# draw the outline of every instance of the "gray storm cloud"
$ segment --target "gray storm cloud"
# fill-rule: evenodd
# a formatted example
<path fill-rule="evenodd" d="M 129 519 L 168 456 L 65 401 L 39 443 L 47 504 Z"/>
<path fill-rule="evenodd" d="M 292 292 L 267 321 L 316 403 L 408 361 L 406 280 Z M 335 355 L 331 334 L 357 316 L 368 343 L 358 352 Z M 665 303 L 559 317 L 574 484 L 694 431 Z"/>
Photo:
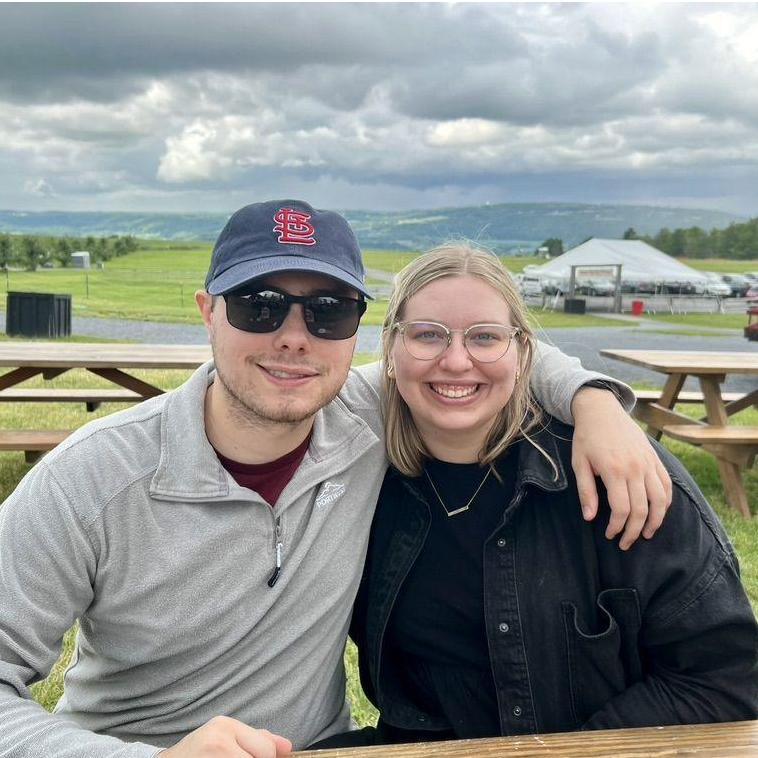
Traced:
<path fill-rule="evenodd" d="M 0 10 L 0 206 L 20 206 L 30 201 L 135 208 L 141 203 L 175 209 L 180 201 L 202 210 L 252 188 L 265 195 L 286 186 L 321 193 L 320 202 L 345 207 L 387 207 L 485 201 L 574 199 L 566 176 L 583 183 L 581 200 L 595 181 L 601 202 L 688 200 L 748 214 L 758 203 L 758 190 L 744 190 L 758 174 L 758 11 L 755 5 L 620 4 L 199 4 L 3 4 Z M 731 168 L 741 195 L 724 197 L 723 181 Z"/>

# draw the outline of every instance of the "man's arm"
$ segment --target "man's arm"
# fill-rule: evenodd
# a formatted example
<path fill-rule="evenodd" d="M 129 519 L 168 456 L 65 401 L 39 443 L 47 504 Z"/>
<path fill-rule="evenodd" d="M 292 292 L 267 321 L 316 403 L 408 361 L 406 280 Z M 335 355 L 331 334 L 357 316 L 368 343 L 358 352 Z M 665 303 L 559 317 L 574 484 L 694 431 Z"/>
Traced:
<path fill-rule="evenodd" d="M 50 714 L 32 699 L 29 685 L 46 677 L 59 655 L 63 636 L 94 599 L 98 558 L 75 508 L 43 461 L 32 470 L 0 509 L 0 715 L 0 755 L 19 758 L 152 758 L 162 752 L 159 747 L 141 742 L 129 743 L 84 729 L 61 715 Z M 191 733 L 166 753 L 181 758 L 226 757 L 247 755 L 256 758 L 279 758 L 290 753 L 291 742 L 264 730 L 254 729 L 231 718 L 216 718 Z"/>
<path fill-rule="evenodd" d="M 64 634 L 93 599 L 93 587 L 96 570 L 96 557 L 86 533 L 64 494 L 42 462 L 34 467 L 0 509 L 0 711 L 3 715 L 0 730 L 0 755 L 12 755 L 18 758 L 36 758 L 44 755 L 53 758 L 152 758 L 158 751 L 157 747 L 140 743 L 127 744 L 115 738 L 94 734 L 59 716 L 49 714 L 30 697 L 29 685 L 46 677 L 59 655 Z"/>
<path fill-rule="evenodd" d="M 598 498 L 595 477 L 601 478 L 609 494 L 612 516 L 605 534 L 610 540 L 625 530 L 618 545 L 626 551 L 641 534 L 650 539 L 662 522 L 671 501 L 671 481 L 644 433 L 628 414 L 635 402 L 634 393 L 628 385 L 605 375 L 584 369 L 577 358 L 565 355 L 559 349 L 538 341 L 530 387 L 538 401 L 548 413 L 575 427 L 572 464 L 577 477 L 584 518 L 591 521 L 597 514 Z M 382 365 L 377 362 L 359 367 L 357 372 L 377 393 L 381 392 Z M 601 383 L 613 391 L 590 387 L 587 383 Z"/>
<path fill-rule="evenodd" d="M 542 407 L 551 415 L 568 424 L 574 425 L 575 420 L 572 410 L 572 402 L 577 392 L 589 382 L 602 382 L 614 390 L 610 393 L 615 395 L 625 411 L 631 411 L 635 403 L 634 391 L 626 384 L 601 373 L 584 369 L 579 359 L 565 354 L 558 348 L 539 340 L 535 344 L 535 353 L 531 379 L 531 390 Z"/>
<path fill-rule="evenodd" d="M 612 515 L 605 535 L 610 539 L 624 531 L 619 544 L 622 550 L 629 549 L 641 533 L 647 538 L 651 538 L 662 522 L 671 501 L 671 481 L 644 433 L 628 414 L 635 402 L 634 393 L 628 385 L 600 373 L 585 370 L 577 358 L 566 355 L 556 348 L 538 340 L 530 387 L 538 401 L 548 413 L 575 426 L 572 460 L 585 519 L 592 520 L 597 514 L 598 498 L 595 476 L 601 478 L 608 492 Z M 610 388 L 587 387 L 588 383 L 602 383 Z"/>

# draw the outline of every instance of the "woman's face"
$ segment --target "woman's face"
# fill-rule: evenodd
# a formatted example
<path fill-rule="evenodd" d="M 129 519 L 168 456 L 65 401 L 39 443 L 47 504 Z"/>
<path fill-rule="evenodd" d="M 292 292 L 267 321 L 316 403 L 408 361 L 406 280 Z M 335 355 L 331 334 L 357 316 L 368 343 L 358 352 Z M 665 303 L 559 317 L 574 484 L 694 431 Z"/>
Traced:
<path fill-rule="evenodd" d="M 514 337 L 505 355 L 493 362 L 479 362 L 471 358 L 463 343 L 463 335 L 459 332 L 454 334 L 451 346 L 435 360 L 418 360 L 408 352 L 399 333 L 395 337 L 391 352 L 397 388 L 410 409 L 419 432 L 427 443 L 451 439 L 457 447 L 465 446 L 472 452 L 479 451 L 498 413 L 508 402 L 513 391 L 519 360 L 519 341 Z M 481 279 L 470 276 L 456 276 L 437 279 L 415 294 L 406 304 L 403 321 L 429 321 L 443 324 L 452 330 L 464 330 L 472 325 L 482 323 L 512 325 L 510 309 L 498 291 Z"/>

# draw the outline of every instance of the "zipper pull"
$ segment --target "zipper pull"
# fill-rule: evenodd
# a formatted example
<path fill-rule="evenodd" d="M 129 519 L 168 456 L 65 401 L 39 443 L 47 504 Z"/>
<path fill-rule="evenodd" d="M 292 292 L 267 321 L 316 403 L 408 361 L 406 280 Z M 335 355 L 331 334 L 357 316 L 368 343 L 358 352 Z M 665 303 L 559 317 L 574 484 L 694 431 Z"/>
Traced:
<path fill-rule="evenodd" d="M 275 550 L 276 552 L 275 567 L 273 572 L 267 583 L 269 587 L 273 587 L 277 581 L 281 572 L 282 560 L 282 551 L 283 543 L 280 541 L 281 531 L 279 518 L 277 517 L 275 525 Z"/>

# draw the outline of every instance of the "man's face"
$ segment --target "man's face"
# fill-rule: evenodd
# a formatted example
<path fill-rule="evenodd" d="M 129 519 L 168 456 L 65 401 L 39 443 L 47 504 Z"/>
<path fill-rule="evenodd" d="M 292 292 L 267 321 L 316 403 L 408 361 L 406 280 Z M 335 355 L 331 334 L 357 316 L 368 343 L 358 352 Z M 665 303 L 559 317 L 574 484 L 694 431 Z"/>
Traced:
<path fill-rule="evenodd" d="M 224 297 L 217 297 L 213 305 L 211 295 L 202 292 L 197 294 L 197 301 L 210 336 L 217 376 L 232 403 L 238 410 L 251 413 L 258 420 L 271 423 L 296 424 L 310 418 L 337 395 L 347 377 L 357 337 L 341 340 L 328 340 L 313 336 L 305 328 L 302 304 L 293 304 L 281 328 L 269 333 L 249 333 L 233 327 L 227 320 Z M 271 287 L 291 295 L 309 295 L 326 294 L 359 297 L 355 291 L 329 277 L 312 273 L 284 273 L 257 279 L 253 288 L 262 290 Z"/>

